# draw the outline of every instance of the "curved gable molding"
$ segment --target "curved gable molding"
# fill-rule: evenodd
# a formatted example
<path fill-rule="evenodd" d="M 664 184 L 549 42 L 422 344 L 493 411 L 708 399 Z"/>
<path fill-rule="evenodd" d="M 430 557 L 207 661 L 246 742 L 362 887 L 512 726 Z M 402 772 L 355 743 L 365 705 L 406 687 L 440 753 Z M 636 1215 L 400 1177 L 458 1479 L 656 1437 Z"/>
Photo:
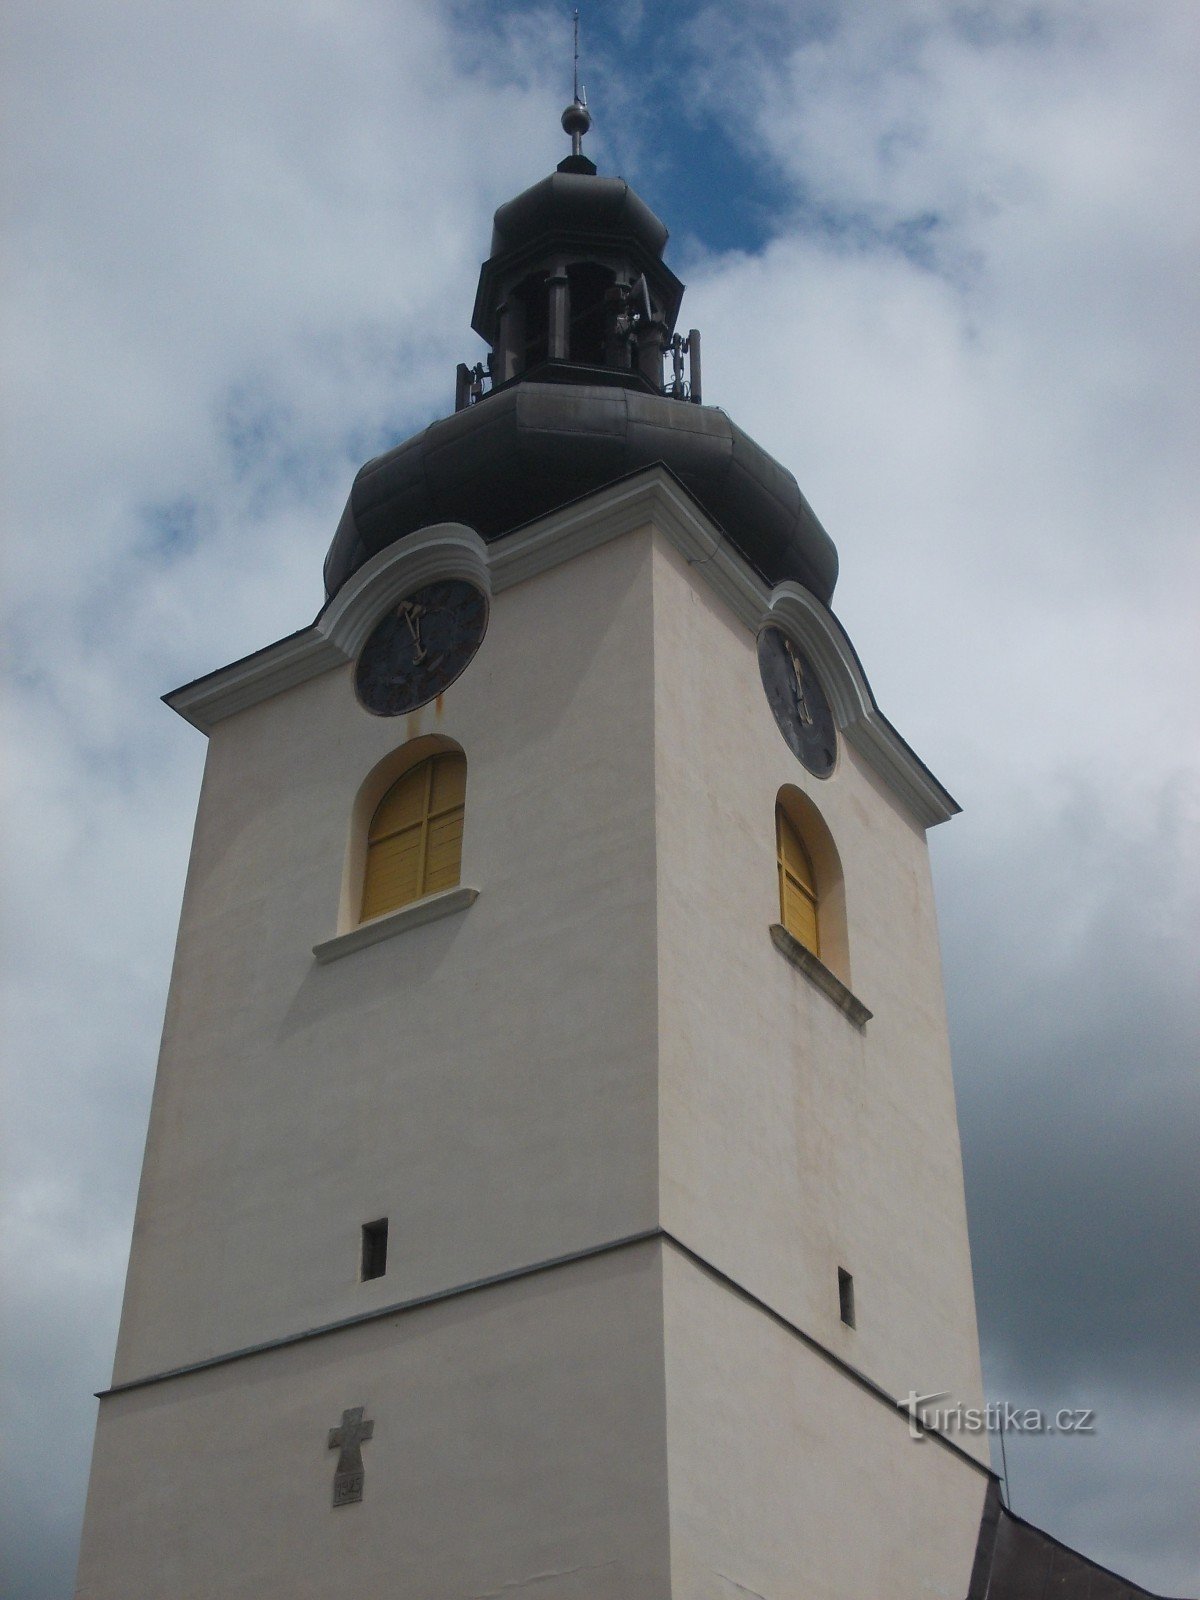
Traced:
<path fill-rule="evenodd" d="M 808 656 L 819 675 L 839 729 L 845 730 L 876 708 L 872 692 L 848 637 L 832 613 L 799 585 L 789 581 L 777 586 L 771 593 L 760 626 L 771 625 L 778 627 Z"/>
<path fill-rule="evenodd" d="M 164 702 L 205 734 L 225 718 L 354 659 L 377 622 L 398 599 L 427 582 L 460 577 L 474 584 L 491 599 L 493 586 L 486 544 L 474 530 L 459 523 L 434 525 L 378 553 L 359 570 L 309 627 L 163 696 Z"/>
<path fill-rule="evenodd" d="M 457 579 L 470 582 L 490 599 L 493 589 L 487 544 L 476 531 L 463 524 L 447 523 L 431 526 L 377 553 L 355 573 L 321 612 L 314 625 L 315 630 L 337 648 L 345 661 L 355 658 L 378 621 L 401 597 L 430 582 Z"/>
<path fill-rule="evenodd" d="M 752 634 L 768 621 L 784 629 L 807 654 L 822 676 L 837 723 L 844 736 L 926 828 L 955 815 L 960 808 L 879 710 L 853 646 L 835 616 L 801 585 L 787 580 L 771 590 L 670 471 L 661 465 L 642 470 L 487 545 L 475 530 L 458 523 L 439 524 L 410 535 L 376 554 L 349 580 L 309 627 L 163 697 L 167 705 L 205 733 L 225 718 L 354 659 L 376 622 L 400 597 L 427 582 L 459 577 L 491 596 L 627 532 L 653 525 L 673 545 Z"/>
<path fill-rule="evenodd" d="M 778 626 L 809 657 L 820 676 L 836 722 L 844 737 L 903 801 L 926 828 L 956 816 L 961 808 L 879 709 L 853 645 L 836 617 L 807 591 L 790 581 L 778 585 L 771 593 L 760 623 Z"/>

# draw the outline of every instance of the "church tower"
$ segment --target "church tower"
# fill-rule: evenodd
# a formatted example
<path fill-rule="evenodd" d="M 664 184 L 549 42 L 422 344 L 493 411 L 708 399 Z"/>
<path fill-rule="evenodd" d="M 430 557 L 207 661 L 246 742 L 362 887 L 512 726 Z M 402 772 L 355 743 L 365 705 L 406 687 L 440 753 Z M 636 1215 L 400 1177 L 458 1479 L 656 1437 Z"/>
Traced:
<path fill-rule="evenodd" d="M 913 1427 L 904 1397 L 934 1393 L 976 1408 L 982 1396 L 961 1170 L 926 837 L 956 804 L 878 709 L 857 653 L 831 609 L 837 553 L 790 473 L 701 395 L 699 334 L 677 330 L 683 287 L 662 259 L 668 231 L 623 180 L 600 176 L 580 148 L 589 114 L 577 100 L 563 116 L 574 149 L 556 171 L 499 209 L 471 320 L 490 355 L 458 375 L 456 412 L 361 469 L 325 564 L 327 601 L 313 624 L 166 697 L 210 741 L 160 1055 L 113 1382 L 101 1400 L 77 1592 L 81 1600 L 479 1599 L 527 1593 L 548 1600 L 965 1597 L 993 1483 L 982 1437 Z"/>

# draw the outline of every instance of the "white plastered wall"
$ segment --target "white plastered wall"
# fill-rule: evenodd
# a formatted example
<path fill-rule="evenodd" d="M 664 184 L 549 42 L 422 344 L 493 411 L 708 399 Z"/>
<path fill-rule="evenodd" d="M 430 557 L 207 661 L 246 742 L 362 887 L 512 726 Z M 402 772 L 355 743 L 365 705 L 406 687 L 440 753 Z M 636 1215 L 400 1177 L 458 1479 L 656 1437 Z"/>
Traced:
<path fill-rule="evenodd" d="M 664 537 L 636 527 L 496 594 L 488 636 L 473 665 L 436 705 L 396 722 L 371 718 L 353 703 L 350 666 L 334 667 L 219 722 L 212 734 L 148 1145 L 115 1380 L 128 1380 L 662 1226 L 888 1392 L 936 1388 L 977 1404 L 980 1378 L 929 866 L 922 827 L 844 739 L 834 778 L 810 780 L 777 733 L 758 681 L 753 632 Z M 768 1456 L 797 1494 L 835 1463 L 793 1460 L 811 1445 L 888 1482 L 898 1471 L 928 1520 L 943 1483 L 877 1398 L 837 1438 L 839 1395 L 864 1393 L 727 1289 L 697 1288 L 676 1272 L 667 1276 L 667 1397 L 662 1392 L 662 1296 L 658 1301 L 659 1400 L 645 1400 L 646 1368 L 615 1335 L 597 1361 L 630 1364 L 638 1403 L 620 1422 L 639 1473 L 664 1406 L 669 1408 L 672 1529 L 675 1595 L 707 1596 L 712 1564 L 695 1526 L 752 1491 L 763 1471 L 731 1481 L 776 1390 Z M 109 1552 L 125 1550 L 130 1484 L 145 1516 L 191 1513 L 199 1538 L 235 1510 L 189 1466 L 170 1506 L 156 1498 L 198 1438 L 214 1474 L 221 1441 L 245 1432 L 244 1473 L 272 1471 L 276 1416 L 296 1417 L 289 1449 L 314 1452 L 302 1494 L 326 1493 L 332 1464 L 311 1441 L 360 1399 L 432 1436 L 442 1417 L 457 1439 L 440 1470 L 472 1472 L 471 1406 L 516 1370 L 465 1344 L 461 1415 L 442 1389 L 399 1374 L 360 1394 L 418 1310 L 104 1401 L 89 1522 Z M 338 932 L 349 823 L 362 779 L 405 739 L 433 733 L 460 744 L 469 758 L 463 882 L 481 891 L 467 911 L 319 966 L 311 947 Z M 784 782 L 810 793 L 835 837 L 845 871 L 851 986 L 875 1014 L 862 1033 L 775 950 L 774 796 Z M 532 1340 L 549 1394 L 578 1371 L 573 1314 L 554 1301 L 568 1267 L 495 1292 L 544 1311 L 547 1341 Z M 983 1476 L 954 1460 L 953 1551 L 977 1531 Z M 388 1275 L 357 1283 L 360 1223 L 391 1218 Z M 745 1517 L 743 1532 L 787 1550 L 795 1505 L 776 1496 Z M 855 1273 L 858 1329 L 837 1320 L 836 1266 Z M 721 1459 L 727 1407 L 741 1407 L 748 1432 Z M 598 1324 L 611 1330 L 625 1290 L 613 1273 Z M 512 1460 L 512 1495 L 543 1468 L 520 1452 Z M 554 1402 L 573 1437 L 586 1388 Z M 556 1597 L 610 1593 L 565 1576 Z M 477 1314 L 465 1299 L 447 1329 Z"/>
<path fill-rule="evenodd" d="M 931 1439 L 912 1440 L 905 1421 L 770 1318 L 667 1245 L 664 1249 L 665 1336 L 672 1587 L 674 1600 L 727 1600 L 738 1594 L 778 1600 L 958 1600 L 967 1594 L 987 1482 L 987 1475 Z"/>
<path fill-rule="evenodd" d="M 363 1600 L 460 1600 L 528 1593 L 554 1600 L 661 1600 L 669 1593 L 660 1245 L 654 1242 L 588 1261 L 244 1360 L 111 1397 L 102 1408 L 77 1600 L 323 1600 L 343 1594 Z M 335 1456 L 326 1440 L 345 1408 L 359 1405 L 375 1426 L 362 1449 L 365 1478 L 362 1503 L 331 1508 Z"/>
<path fill-rule="evenodd" d="M 923 829 L 842 738 L 835 773 L 825 781 L 810 776 L 783 742 L 761 689 L 754 633 L 735 618 L 670 543 L 655 539 L 655 689 L 662 1222 L 665 1228 L 894 1395 L 947 1390 L 966 1406 L 981 1403 L 981 1383 L 961 1165 L 928 853 Z M 773 833 L 776 792 L 788 783 L 810 795 L 834 837 L 844 874 L 851 988 L 874 1014 L 861 1031 L 774 947 L 767 930 L 780 919 Z M 838 1266 L 854 1275 L 857 1328 L 839 1320 Z"/>
<path fill-rule="evenodd" d="M 404 719 L 375 719 L 355 703 L 349 666 L 328 672 L 220 722 L 211 735 L 153 1106 L 114 1382 L 129 1380 L 636 1232 L 657 1222 L 656 1013 L 651 598 L 648 536 L 632 533 L 498 594 L 478 658 L 438 703 Z M 427 732 L 457 741 L 469 759 L 462 878 L 481 892 L 467 911 L 321 966 L 311 947 L 336 932 L 347 833 L 359 784 L 392 748 Z M 381 1215 L 391 1219 L 387 1276 L 357 1283 L 359 1227 Z"/>

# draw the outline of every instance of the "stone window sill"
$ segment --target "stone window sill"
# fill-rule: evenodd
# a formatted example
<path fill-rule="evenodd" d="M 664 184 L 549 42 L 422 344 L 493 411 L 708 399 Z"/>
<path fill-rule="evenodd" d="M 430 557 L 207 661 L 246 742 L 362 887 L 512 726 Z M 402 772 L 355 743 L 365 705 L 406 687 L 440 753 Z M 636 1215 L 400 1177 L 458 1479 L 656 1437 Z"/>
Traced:
<path fill-rule="evenodd" d="M 771 940 L 782 955 L 831 1000 L 853 1024 L 861 1030 L 872 1016 L 871 1012 L 833 972 L 813 953 L 780 924 L 774 924 L 770 926 Z"/>
<path fill-rule="evenodd" d="M 479 890 L 469 887 L 460 886 L 422 898 L 384 914 L 314 946 L 313 954 L 318 963 L 326 964 L 353 952 L 392 937 L 409 929 L 417 927 L 467 909 L 478 898 Z"/>

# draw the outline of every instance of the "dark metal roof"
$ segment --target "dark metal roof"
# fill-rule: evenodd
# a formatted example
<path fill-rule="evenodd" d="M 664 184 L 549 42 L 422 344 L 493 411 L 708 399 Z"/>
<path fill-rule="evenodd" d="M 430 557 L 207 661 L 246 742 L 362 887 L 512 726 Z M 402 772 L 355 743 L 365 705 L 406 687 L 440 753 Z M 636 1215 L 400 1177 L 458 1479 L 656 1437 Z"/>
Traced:
<path fill-rule="evenodd" d="M 586 158 L 578 158 L 590 171 L 558 169 L 503 205 L 494 213 L 491 253 L 481 270 L 471 325 L 489 344 L 495 342 L 498 286 L 514 267 L 539 262 L 556 250 L 586 258 L 615 250 L 645 274 L 655 286 L 667 324 L 673 329 L 684 287 L 662 260 L 669 230 L 623 178 L 598 176 Z"/>
<path fill-rule="evenodd" d="M 634 241 L 661 258 L 669 236 L 667 228 L 624 179 L 577 172 L 555 171 L 500 207 L 494 214 L 491 254 L 496 256 L 539 237 L 559 232 Z"/>
<path fill-rule="evenodd" d="M 661 462 L 673 472 L 768 584 L 794 578 L 828 605 L 837 577 L 836 548 L 801 493 L 795 478 L 721 411 L 611 383 L 611 374 L 596 374 L 610 382 L 518 381 L 439 422 L 360 469 L 325 564 L 326 592 L 331 596 L 371 555 L 425 526 L 444 521 L 465 522 L 489 541 L 641 468 Z M 564 376 L 583 377 L 587 369 L 575 368 Z"/>
<path fill-rule="evenodd" d="M 988 1490 L 967 1600 L 1162 1600 L 1145 1589 L 1099 1565 L 1008 1511 L 1003 1505 L 995 1481 Z"/>
<path fill-rule="evenodd" d="M 326 590 L 330 598 L 371 555 L 424 526 L 443 521 L 465 522 L 489 541 L 645 467 L 663 463 L 768 583 L 794 578 L 827 605 L 837 580 L 837 552 L 790 474 L 721 412 L 699 402 L 699 335 L 671 343 L 684 287 L 662 260 L 668 229 L 622 178 L 599 176 L 577 147 L 586 109 L 574 102 L 564 120 L 576 148 L 558 169 L 495 211 L 491 255 L 481 270 L 471 326 L 493 347 L 487 371 L 492 387 L 485 393 L 482 364 L 460 384 L 459 410 L 360 469 L 325 563 Z M 592 305 L 582 287 L 573 322 L 571 270 L 581 263 L 595 265 L 612 286 Z M 662 354 L 670 349 L 678 366 L 669 392 L 662 385 Z M 691 380 L 685 385 L 678 367 L 686 348 Z M 576 322 L 590 330 L 575 343 Z"/>

